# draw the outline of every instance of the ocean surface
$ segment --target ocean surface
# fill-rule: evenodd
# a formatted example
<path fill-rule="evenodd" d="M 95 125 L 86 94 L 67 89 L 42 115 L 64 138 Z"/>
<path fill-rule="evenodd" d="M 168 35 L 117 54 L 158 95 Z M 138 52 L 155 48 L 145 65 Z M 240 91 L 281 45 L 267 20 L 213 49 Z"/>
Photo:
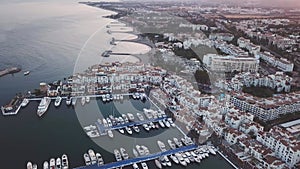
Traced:
<path fill-rule="evenodd" d="M 49 1 L 44 2 L 32 1 L 0 1 L 0 69 L 18 65 L 24 70 L 31 70 L 30 76 L 23 76 L 22 72 L 12 75 L 0 77 L 0 105 L 6 104 L 13 98 L 16 93 L 23 92 L 37 88 L 40 82 L 51 82 L 68 76 L 86 69 L 89 65 L 106 61 L 100 56 L 103 51 L 110 49 L 120 52 L 125 49 L 136 53 L 138 47 L 141 52 L 148 51 L 147 47 L 131 43 L 129 48 L 112 47 L 108 44 L 112 36 L 107 34 L 105 26 L 112 21 L 101 16 L 111 14 L 112 12 L 79 4 L 73 1 Z M 128 147 L 128 152 L 132 152 L 129 148 L 140 142 L 148 145 L 151 151 L 158 151 L 158 147 L 154 146 L 155 142 L 151 141 L 163 135 L 162 139 L 170 138 L 183 135 L 178 130 L 174 129 L 167 130 L 161 129 L 136 135 L 137 139 L 128 136 L 128 142 L 120 141 L 117 134 L 113 140 L 103 137 L 92 140 L 84 133 L 82 126 L 94 123 L 96 119 L 111 113 L 139 112 L 145 107 L 151 107 L 150 103 L 131 100 L 105 104 L 98 100 L 92 100 L 90 104 L 84 107 L 78 106 L 75 110 L 71 107 L 67 107 L 64 101 L 58 109 L 51 103 L 50 107 L 46 114 L 40 119 L 36 114 L 36 110 L 39 103 L 35 101 L 30 102 L 26 108 L 20 110 L 19 115 L 7 117 L 0 115 L 0 131 L 1 135 L 0 144 L 0 159 L 1 169 L 24 169 L 28 160 L 38 164 L 40 169 L 44 160 L 48 160 L 53 157 L 60 157 L 64 153 L 68 154 L 71 167 L 81 166 L 84 162 L 82 156 L 90 147 L 103 155 L 106 162 L 111 162 L 115 160 L 111 152 L 113 148 Z M 219 156 L 213 156 L 204 160 L 198 165 L 191 165 L 187 168 L 232 168 L 226 161 Z M 118 33 L 117 37 L 133 39 L 135 35 Z M 137 59 L 133 57 L 128 57 L 124 60 L 131 61 Z M 120 46 L 129 47 L 122 43 Z M 183 168 L 179 166 L 171 168 Z M 155 165 L 152 163 L 150 169 Z"/>

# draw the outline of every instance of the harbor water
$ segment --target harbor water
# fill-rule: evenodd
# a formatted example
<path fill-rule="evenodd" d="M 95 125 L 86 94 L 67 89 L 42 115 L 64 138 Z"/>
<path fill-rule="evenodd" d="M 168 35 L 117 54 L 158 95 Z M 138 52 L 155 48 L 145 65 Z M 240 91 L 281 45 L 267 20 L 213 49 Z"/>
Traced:
<path fill-rule="evenodd" d="M 43 117 L 39 118 L 36 114 L 36 110 L 38 105 L 38 101 L 31 101 L 26 108 L 20 110 L 17 116 L 8 117 L 0 116 L 1 126 L 1 132 L 3 136 L 1 140 L 1 165 L 8 169 L 20 168 L 24 168 L 28 160 L 29 160 L 41 166 L 44 160 L 48 160 L 53 157 L 59 157 L 64 153 L 68 154 L 71 167 L 76 167 L 84 165 L 84 161 L 82 156 L 90 147 L 96 152 L 101 153 L 106 163 L 116 161 L 112 153 L 113 149 L 123 147 L 127 150 L 130 156 L 133 157 L 132 148 L 137 144 L 146 145 L 149 149 L 152 154 L 159 151 L 156 140 L 161 140 L 167 144 L 166 141 L 169 138 L 177 137 L 179 138 L 183 136 L 176 128 L 164 129 L 154 129 L 147 132 L 140 127 L 141 133 L 124 136 L 113 130 L 115 137 L 112 139 L 107 136 L 102 136 L 92 140 L 87 136 L 82 128 L 78 119 L 85 120 L 86 124 L 93 124 L 97 118 L 103 116 L 95 111 L 82 111 L 86 118 L 78 117 L 80 110 L 74 111 L 73 107 L 67 107 L 64 101 L 57 109 L 52 102 L 50 107 Z M 135 105 L 135 111 L 140 110 L 145 107 L 149 108 L 149 102 L 144 103 L 137 100 L 126 100 L 116 103 L 104 103 L 100 100 L 95 101 L 91 100 L 91 103 L 96 102 L 104 116 L 109 115 L 113 109 L 117 110 L 116 105 L 120 105 L 129 108 L 131 104 Z M 214 156 L 212 154 L 209 158 L 205 159 L 199 164 L 193 164 L 185 168 L 233 168 L 225 160 L 218 155 Z M 88 110 L 92 106 L 86 105 L 82 108 L 79 102 L 76 109 Z M 148 163 L 150 168 L 154 168 L 155 163 L 152 161 Z M 173 164 L 174 169 L 183 167 Z M 114 111 L 116 116 L 120 112 Z M 135 141 L 125 141 L 131 139 Z M 125 110 L 129 112 L 130 110 Z"/>

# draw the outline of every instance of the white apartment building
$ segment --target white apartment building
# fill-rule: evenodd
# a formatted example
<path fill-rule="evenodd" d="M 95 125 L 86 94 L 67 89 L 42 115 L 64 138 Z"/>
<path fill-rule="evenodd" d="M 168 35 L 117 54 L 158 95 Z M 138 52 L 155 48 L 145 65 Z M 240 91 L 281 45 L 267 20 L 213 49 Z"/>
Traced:
<path fill-rule="evenodd" d="M 231 145 L 235 144 L 237 143 L 239 139 L 246 138 L 248 137 L 243 133 L 237 130 L 230 128 L 229 128 L 227 132 L 226 131 L 224 137 L 227 142 Z"/>
<path fill-rule="evenodd" d="M 263 52 L 265 53 L 259 52 L 257 52 L 256 57 L 260 58 L 265 61 L 269 64 L 285 72 L 292 72 L 294 67 L 294 64 L 290 62 L 287 59 L 283 58 L 279 58 L 281 59 L 276 58 L 271 54 L 268 52 Z"/>
<path fill-rule="evenodd" d="M 212 40 L 219 40 L 228 41 L 232 41 L 234 37 L 235 36 L 229 33 L 213 33 L 209 35 L 209 39 Z"/>
<path fill-rule="evenodd" d="M 261 48 L 259 45 L 256 45 L 252 43 L 251 42 L 249 39 L 246 39 L 242 37 L 241 37 L 237 40 L 237 45 L 238 43 L 239 47 L 247 49 L 251 54 L 255 54 L 259 52 L 260 52 Z"/>
<path fill-rule="evenodd" d="M 273 151 L 275 152 L 275 156 L 281 159 L 291 168 L 300 161 L 300 144 L 295 137 L 294 137 L 290 135 L 283 129 L 276 126 L 275 126 L 268 132 L 259 132 L 256 139 L 264 145 L 269 148 Z"/>
<path fill-rule="evenodd" d="M 249 94 L 243 93 L 231 92 L 230 97 L 230 101 L 234 106 L 243 111 L 248 112 L 252 114 L 260 119 L 264 121 L 272 120 L 278 118 L 280 114 L 281 115 L 292 113 L 298 111 L 300 111 L 300 92 L 293 93 L 287 94 L 283 94 L 277 95 L 271 98 L 261 98 L 255 97 Z"/>
<path fill-rule="evenodd" d="M 291 85 L 293 78 L 290 77 L 286 75 L 282 72 L 277 72 L 274 74 L 265 76 L 258 73 L 252 73 L 246 72 L 244 73 L 240 73 L 236 75 L 230 80 L 219 80 L 215 82 L 215 86 L 228 91 L 241 91 L 243 87 L 244 86 L 248 87 L 252 86 L 259 87 L 267 87 L 272 89 L 276 89 L 277 92 L 282 92 L 282 91 L 286 92 L 290 92 L 291 88 Z"/>
<path fill-rule="evenodd" d="M 203 57 L 203 62 L 211 71 L 220 72 L 231 72 L 235 71 L 242 72 L 257 72 L 259 64 L 259 62 L 256 58 L 250 57 L 239 57 L 229 56 L 225 56 L 214 54 L 208 54 Z"/>

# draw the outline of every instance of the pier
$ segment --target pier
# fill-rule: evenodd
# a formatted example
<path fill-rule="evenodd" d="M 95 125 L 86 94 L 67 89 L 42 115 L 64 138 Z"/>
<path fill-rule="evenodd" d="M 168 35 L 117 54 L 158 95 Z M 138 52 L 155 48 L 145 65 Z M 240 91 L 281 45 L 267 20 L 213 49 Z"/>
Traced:
<path fill-rule="evenodd" d="M 13 110 L 11 111 L 6 112 L 3 106 L 1 108 L 2 114 L 5 116 L 14 115 L 18 114 L 19 111 L 21 107 L 21 106 L 20 104 L 14 112 Z"/>
<path fill-rule="evenodd" d="M 14 105 L 7 105 L 9 106 L 8 107 L 11 107 L 9 111 L 6 107 L 7 107 L 7 106 L 1 106 L 1 111 L 4 116 L 17 115 L 22 106 L 21 105 L 22 100 L 19 97 Z M 105 97 L 106 96 L 102 94 L 100 95 L 86 95 L 76 96 L 72 96 L 72 98 L 82 99 L 80 98 L 84 97 L 88 97 L 87 96 L 91 98 Z M 25 98 L 29 101 L 41 101 L 42 99 L 42 97 L 36 97 L 32 98 L 28 97 L 30 98 Z M 126 96 L 130 96 L 133 94 L 131 93 L 122 93 L 124 94 L 119 94 L 120 95 Z M 57 98 L 55 97 L 50 97 L 51 100 L 55 100 Z M 67 99 L 67 97 L 66 96 L 62 96 L 62 99 Z M 118 94 L 113 94 L 112 94 L 113 96 Z"/>
<path fill-rule="evenodd" d="M 4 116 L 14 115 L 18 114 L 19 111 L 21 107 L 21 105 L 23 98 L 21 96 L 17 96 L 13 98 L 7 105 L 3 106 L 1 106 L 1 111 Z"/>
<path fill-rule="evenodd" d="M 135 163 L 139 163 L 156 159 L 162 156 L 164 156 L 174 154 L 179 152 L 183 152 L 190 151 L 197 149 L 199 147 L 196 145 L 188 145 L 190 146 L 186 146 L 163 152 L 159 152 L 154 154 L 151 154 L 146 156 L 138 157 L 121 161 L 117 162 L 114 162 L 102 165 L 103 166 L 98 166 L 97 164 L 88 166 L 84 166 L 76 168 L 73 169 L 107 169 L 114 168 L 123 167 L 134 164 Z"/>
<path fill-rule="evenodd" d="M 100 55 L 104 57 L 109 57 L 111 55 L 132 55 L 129 53 L 119 53 L 113 52 L 111 50 L 105 51 Z"/>
<path fill-rule="evenodd" d="M 102 94 L 100 95 L 89 95 L 75 96 L 71 96 L 71 98 L 75 98 L 79 99 L 83 97 L 87 97 L 94 98 L 102 97 L 106 96 Z M 38 98 L 26 98 L 30 101 L 39 101 L 43 99 L 40 97 Z M 126 96 L 130 96 L 133 94 L 131 93 L 124 93 L 122 94 L 118 94 L 120 95 Z M 49 97 L 53 100 L 54 100 L 57 98 L 55 97 Z M 62 99 L 67 99 L 67 97 L 65 96 L 63 96 Z M 112 94 L 112 96 L 117 95 L 117 94 Z"/>

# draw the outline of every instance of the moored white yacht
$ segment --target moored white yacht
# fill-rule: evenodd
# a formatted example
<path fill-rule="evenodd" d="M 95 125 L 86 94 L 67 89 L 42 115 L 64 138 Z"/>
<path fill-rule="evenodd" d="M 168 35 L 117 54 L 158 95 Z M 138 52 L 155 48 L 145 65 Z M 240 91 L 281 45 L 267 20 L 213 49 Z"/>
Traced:
<path fill-rule="evenodd" d="M 55 107 L 57 107 L 61 104 L 62 98 L 63 97 L 57 96 L 54 103 Z"/>
<path fill-rule="evenodd" d="M 88 125 L 90 126 L 85 126 L 84 129 L 90 131 L 88 130 L 93 130 L 97 128 L 95 125 Z"/>
<path fill-rule="evenodd" d="M 172 119 L 170 118 L 167 119 L 170 124 L 172 127 L 176 127 L 176 126 Z"/>
<path fill-rule="evenodd" d="M 27 98 L 24 98 L 21 104 L 22 107 L 26 107 L 28 105 L 29 101 Z"/>
<path fill-rule="evenodd" d="M 86 166 L 91 165 L 91 161 L 89 155 L 86 153 L 83 155 L 85 163 Z"/>
<path fill-rule="evenodd" d="M 107 101 L 106 97 L 104 96 L 106 95 L 102 95 L 102 101 L 105 102 Z"/>
<path fill-rule="evenodd" d="M 45 161 L 43 164 L 43 169 L 49 169 L 49 165 L 48 161 Z"/>
<path fill-rule="evenodd" d="M 50 165 L 50 169 L 55 169 L 55 159 L 53 158 L 51 158 L 49 164 L 50 162 L 49 167 Z"/>
<path fill-rule="evenodd" d="M 90 130 L 92 131 L 88 131 L 86 134 L 91 138 L 95 138 L 100 136 L 100 133 L 96 130 Z"/>
<path fill-rule="evenodd" d="M 133 169 L 139 169 L 138 165 L 135 163 L 133 165 Z"/>
<path fill-rule="evenodd" d="M 77 99 L 78 98 L 74 97 L 70 100 L 72 100 L 72 105 L 75 106 L 77 101 Z"/>
<path fill-rule="evenodd" d="M 186 162 L 187 163 L 189 164 L 191 162 L 189 158 L 187 157 L 185 153 L 183 153 L 181 154 L 183 158 Z"/>
<path fill-rule="evenodd" d="M 159 120 L 158 122 L 161 127 L 164 128 L 165 126 L 165 125 L 162 120 Z"/>
<path fill-rule="evenodd" d="M 99 167 L 100 166 L 104 164 L 104 161 L 101 154 L 100 153 L 96 153 L 96 156 Z"/>
<path fill-rule="evenodd" d="M 193 145 L 194 144 L 193 140 L 189 137 L 185 137 L 187 145 Z"/>
<path fill-rule="evenodd" d="M 61 159 L 58 157 L 56 160 L 56 169 L 61 169 Z"/>
<path fill-rule="evenodd" d="M 97 160 L 95 153 L 92 149 L 89 149 L 88 152 L 88 154 L 90 158 L 92 164 L 96 164 Z"/>
<path fill-rule="evenodd" d="M 130 121 L 134 121 L 134 117 L 132 113 L 127 113 L 128 118 Z"/>
<path fill-rule="evenodd" d="M 197 163 L 200 163 L 202 158 L 202 157 L 198 155 L 193 151 L 191 151 L 191 154 L 194 158 Z"/>
<path fill-rule="evenodd" d="M 161 151 L 163 152 L 167 151 L 166 147 L 164 143 L 162 141 L 158 140 L 157 143 Z"/>
<path fill-rule="evenodd" d="M 147 162 L 142 162 L 141 165 L 143 169 L 148 169 L 148 167 L 146 163 Z"/>
<path fill-rule="evenodd" d="M 164 161 L 166 162 L 167 166 L 171 167 L 172 163 L 171 162 L 167 156 L 164 156 Z"/>
<path fill-rule="evenodd" d="M 135 93 L 136 99 L 140 99 L 140 93 Z"/>
<path fill-rule="evenodd" d="M 140 97 L 141 97 L 141 100 L 145 101 L 147 99 L 147 95 L 144 93 L 142 93 Z"/>
<path fill-rule="evenodd" d="M 171 126 L 169 122 L 170 121 L 164 120 L 163 121 L 165 125 L 165 126 L 169 128 Z"/>
<path fill-rule="evenodd" d="M 120 150 L 120 152 L 124 160 L 125 158 L 125 160 L 130 158 L 129 157 L 129 156 L 126 150 L 124 149 L 126 148 L 121 147 Z"/>
<path fill-rule="evenodd" d="M 106 120 L 109 127 L 112 127 L 112 120 L 111 122 L 110 118 L 107 118 Z"/>
<path fill-rule="evenodd" d="M 182 143 L 186 146 L 190 145 L 189 144 L 188 139 L 187 141 L 187 137 L 183 138 L 181 138 Z"/>
<path fill-rule="evenodd" d="M 214 147 L 209 146 L 208 149 L 211 154 L 216 155 L 216 153 L 213 148 Z"/>
<path fill-rule="evenodd" d="M 155 128 L 158 129 L 159 129 L 159 125 L 157 124 L 155 124 Z"/>
<path fill-rule="evenodd" d="M 183 146 L 181 142 L 176 138 L 174 137 L 173 139 L 175 144 L 179 147 L 182 147 Z"/>
<path fill-rule="evenodd" d="M 140 121 L 144 121 L 145 120 L 143 115 L 141 113 L 137 113 L 137 116 Z"/>
<path fill-rule="evenodd" d="M 136 95 L 133 93 L 132 95 L 133 99 L 136 99 Z"/>
<path fill-rule="evenodd" d="M 85 99 L 87 104 L 88 103 L 90 102 L 90 97 L 88 96 L 87 95 Z"/>
<path fill-rule="evenodd" d="M 145 154 L 145 152 L 143 148 L 141 147 L 143 146 L 137 145 L 136 144 L 136 148 L 140 156 L 144 156 Z"/>
<path fill-rule="evenodd" d="M 125 124 L 125 122 L 123 118 L 121 117 L 117 118 L 119 119 L 120 124 Z"/>
<path fill-rule="evenodd" d="M 167 141 L 169 145 L 171 148 L 172 149 L 176 149 L 176 144 L 172 142 L 174 141 L 171 140 L 169 140 Z"/>
<path fill-rule="evenodd" d="M 125 128 L 128 134 L 132 135 L 133 133 L 131 129 L 131 128 L 126 126 Z"/>
<path fill-rule="evenodd" d="M 141 147 L 144 151 L 145 156 L 146 155 L 150 155 L 150 151 L 149 151 L 148 147 L 147 147 L 143 145 Z"/>
<path fill-rule="evenodd" d="M 118 131 L 122 134 L 126 133 L 125 132 L 123 128 L 119 128 Z"/>
<path fill-rule="evenodd" d="M 173 161 L 177 164 L 179 164 L 179 161 L 176 156 L 172 154 L 171 156 L 170 154 L 170 157 L 172 160 Z"/>
<path fill-rule="evenodd" d="M 37 164 L 33 164 L 32 169 L 37 169 L 38 168 Z"/>
<path fill-rule="evenodd" d="M 129 120 L 126 114 L 122 114 L 122 117 L 125 123 L 129 123 Z"/>
<path fill-rule="evenodd" d="M 149 131 L 150 130 L 149 126 L 145 123 L 144 122 L 143 126 L 146 131 Z"/>
<path fill-rule="evenodd" d="M 46 97 L 42 98 L 42 99 L 38 107 L 37 114 L 40 118 L 47 110 L 51 101 L 51 98 L 49 97 Z"/>
<path fill-rule="evenodd" d="M 138 157 L 139 155 L 136 149 L 134 147 L 133 149 L 133 153 L 135 157 Z"/>
<path fill-rule="evenodd" d="M 145 115 L 148 119 L 152 119 L 153 118 L 152 111 L 153 110 L 147 109 L 144 108 L 143 111 Z"/>
<path fill-rule="evenodd" d="M 160 161 L 157 159 L 155 159 L 155 165 L 160 169 L 162 169 L 162 165 Z"/>
<path fill-rule="evenodd" d="M 62 169 L 69 169 L 69 165 L 68 158 L 66 154 L 63 154 L 62 157 Z"/>
<path fill-rule="evenodd" d="M 115 137 L 114 136 L 112 130 L 108 130 L 108 136 L 111 138 Z"/>
<path fill-rule="evenodd" d="M 86 101 L 85 98 L 85 96 L 84 96 L 82 97 L 81 98 L 81 105 L 84 106 Z"/>
<path fill-rule="evenodd" d="M 71 97 L 69 96 L 67 96 L 66 101 L 66 105 L 69 105 L 67 106 L 71 105 Z"/>
<path fill-rule="evenodd" d="M 33 167 L 31 162 L 29 162 L 31 161 L 27 162 L 27 169 L 32 169 Z"/>
<path fill-rule="evenodd" d="M 165 161 L 165 157 L 163 156 L 161 157 L 159 157 L 160 162 L 162 165 L 162 166 L 166 167 L 167 166 L 167 162 Z"/>
<path fill-rule="evenodd" d="M 108 127 L 108 124 L 106 119 L 104 117 L 103 119 L 103 123 L 104 127 Z"/>
<path fill-rule="evenodd" d="M 180 164 L 184 166 L 187 166 L 187 164 L 185 160 L 180 153 L 175 153 L 175 155 L 179 161 Z"/>
<path fill-rule="evenodd" d="M 156 127 L 154 123 L 152 122 L 150 122 L 149 125 L 151 128 L 155 129 Z"/>
<path fill-rule="evenodd" d="M 192 156 L 190 152 L 186 151 L 188 152 L 185 152 L 185 153 L 187 157 L 187 159 L 188 157 L 190 161 L 193 162 L 195 161 L 194 156 Z"/>
<path fill-rule="evenodd" d="M 116 161 L 121 161 L 122 159 L 120 152 L 117 148 L 116 150 L 115 148 L 114 153 Z"/>
<path fill-rule="evenodd" d="M 140 131 L 139 127 L 135 125 L 136 126 L 133 126 L 134 131 L 137 133 L 141 132 Z"/>

